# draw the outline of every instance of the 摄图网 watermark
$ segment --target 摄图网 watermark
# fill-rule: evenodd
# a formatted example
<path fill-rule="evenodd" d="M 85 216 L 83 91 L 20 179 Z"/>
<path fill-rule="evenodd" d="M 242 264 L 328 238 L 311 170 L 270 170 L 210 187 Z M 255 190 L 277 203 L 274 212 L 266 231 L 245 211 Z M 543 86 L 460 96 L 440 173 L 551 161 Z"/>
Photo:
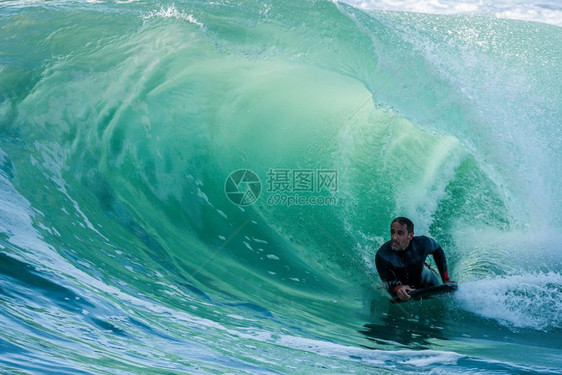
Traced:
<path fill-rule="evenodd" d="M 300 205 L 337 205 L 337 198 L 331 195 L 338 190 L 338 179 L 337 170 L 329 169 L 270 169 L 267 173 L 267 191 L 266 204 L 271 205 L 295 206 Z M 240 169 L 230 173 L 225 182 L 225 193 L 231 202 L 240 206 L 247 206 L 255 203 L 261 195 L 262 185 L 260 178 L 255 172 L 248 169 Z"/>

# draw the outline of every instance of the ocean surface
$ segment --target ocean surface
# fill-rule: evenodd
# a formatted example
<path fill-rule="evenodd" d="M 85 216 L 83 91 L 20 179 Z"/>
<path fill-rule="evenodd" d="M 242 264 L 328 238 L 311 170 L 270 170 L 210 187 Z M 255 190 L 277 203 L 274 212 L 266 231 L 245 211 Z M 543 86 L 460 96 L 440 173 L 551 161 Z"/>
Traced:
<path fill-rule="evenodd" d="M 161 2 L 9 1 L 0 4 L 0 374 L 562 374 L 562 35 L 560 2 L 499 2 L 493 5 L 409 1 L 246 1 L 222 0 Z M 452 278 L 460 283 L 455 295 L 391 306 L 374 266 L 374 253 L 388 238 L 391 218 L 409 216 L 416 224 L 415 232 L 433 237 L 445 248 Z"/>

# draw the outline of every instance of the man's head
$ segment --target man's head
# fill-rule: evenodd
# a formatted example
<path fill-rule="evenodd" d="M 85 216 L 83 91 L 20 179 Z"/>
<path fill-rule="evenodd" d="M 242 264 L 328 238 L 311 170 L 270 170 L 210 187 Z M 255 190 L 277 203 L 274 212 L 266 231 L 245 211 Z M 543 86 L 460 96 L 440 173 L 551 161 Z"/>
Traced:
<path fill-rule="evenodd" d="M 390 229 L 391 239 L 391 246 L 392 250 L 397 251 L 402 251 L 406 249 L 414 235 L 414 226 L 413 222 L 409 219 L 404 217 L 396 217 L 391 223 Z"/>

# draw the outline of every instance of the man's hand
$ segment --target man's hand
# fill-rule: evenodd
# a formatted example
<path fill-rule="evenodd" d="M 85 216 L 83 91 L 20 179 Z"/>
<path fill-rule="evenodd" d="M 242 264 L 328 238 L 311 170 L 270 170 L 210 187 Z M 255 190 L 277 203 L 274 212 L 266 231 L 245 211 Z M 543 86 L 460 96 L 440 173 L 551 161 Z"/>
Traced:
<path fill-rule="evenodd" d="M 414 289 L 407 285 L 401 285 L 396 288 L 397 296 L 402 300 L 408 300 L 412 297 L 408 294 L 408 291 L 413 290 L 415 290 Z"/>

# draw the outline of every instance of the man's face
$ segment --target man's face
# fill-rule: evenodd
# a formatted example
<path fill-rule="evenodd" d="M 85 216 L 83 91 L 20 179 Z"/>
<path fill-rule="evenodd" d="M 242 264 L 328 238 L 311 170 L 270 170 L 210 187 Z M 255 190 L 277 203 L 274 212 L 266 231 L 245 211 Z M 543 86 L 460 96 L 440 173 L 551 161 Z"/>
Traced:
<path fill-rule="evenodd" d="M 391 237 L 391 246 L 392 250 L 397 251 L 402 251 L 406 249 L 414 235 L 413 231 L 408 233 L 406 225 L 403 225 L 397 222 L 392 222 L 390 231 Z"/>

